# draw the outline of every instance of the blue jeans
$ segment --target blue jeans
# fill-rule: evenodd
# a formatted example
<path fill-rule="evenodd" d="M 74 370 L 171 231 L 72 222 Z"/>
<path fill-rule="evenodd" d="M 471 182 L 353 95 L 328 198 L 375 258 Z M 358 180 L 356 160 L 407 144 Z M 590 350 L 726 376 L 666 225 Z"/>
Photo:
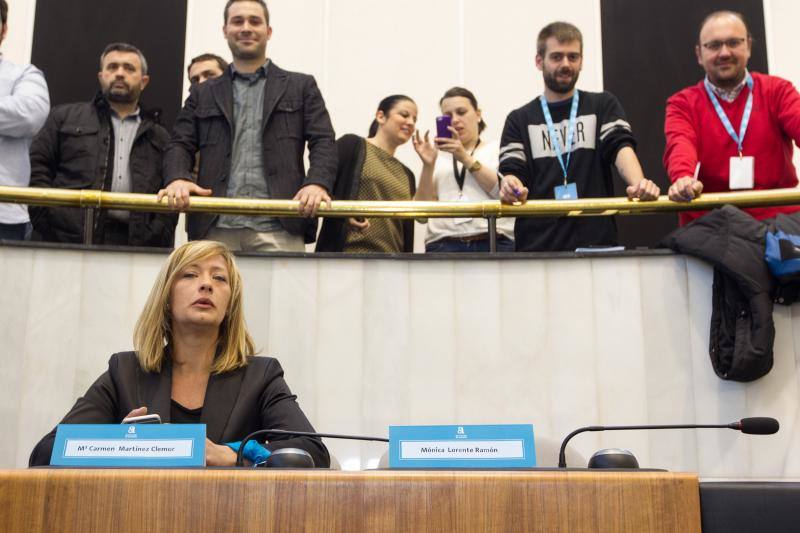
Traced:
<path fill-rule="evenodd" d="M 426 245 L 426 253 L 472 253 L 489 252 L 489 241 L 488 236 L 482 239 L 465 241 L 456 237 L 440 239 Z M 502 235 L 497 235 L 497 252 L 514 252 L 514 241 Z"/>
<path fill-rule="evenodd" d="M 30 227 L 30 223 L 12 224 L 4 224 L 0 223 L 0 240 L 27 240 L 29 237 Z"/>

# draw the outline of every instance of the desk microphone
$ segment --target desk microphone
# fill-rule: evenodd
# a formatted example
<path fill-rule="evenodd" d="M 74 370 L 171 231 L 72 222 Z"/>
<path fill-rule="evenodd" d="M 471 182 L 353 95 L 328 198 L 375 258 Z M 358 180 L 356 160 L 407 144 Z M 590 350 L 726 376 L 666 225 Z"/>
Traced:
<path fill-rule="evenodd" d="M 590 431 L 594 432 L 610 430 L 643 430 L 666 429 L 703 429 L 707 428 L 718 429 L 728 428 L 741 431 L 746 434 L 765 435 L 777 433 L 779 429 L 779 423 L 776 419 L 767 417 L 752 417 L 740 419 L 740 421 L 728 424 L 718 425 L 683 424 L 677 425 L 647 425 L 625 426 L 591 426 L 579 428 L 566 436 L 560 447 L 558 468 L 566 468 L 566 460 L 565 453 L 567 444 L 571 438 L 580 433 Z M 637 467 L 632 464 L 636 462 L 631 453 L 627 452 L 634 461 L 627 460 L 630 466 Z"/>
<path fill-rule="evenodd" d="M 248 435 L 242 440 L 237 453 L 236 466 L 243 466 L 243 452 L 247 442 L 259 436 L 265 435 L 303 436 L 338 439 L 383 442 L 389 443 L 389 439 L 378 437 L 335 434 L 273 429 L 262 429 Z M 315 466 L 311 457 L 306 451 L 295 448 L 282 448 L 272 452 L 266 461 L 265 467 L 297 468 L 311 468 Z"/>

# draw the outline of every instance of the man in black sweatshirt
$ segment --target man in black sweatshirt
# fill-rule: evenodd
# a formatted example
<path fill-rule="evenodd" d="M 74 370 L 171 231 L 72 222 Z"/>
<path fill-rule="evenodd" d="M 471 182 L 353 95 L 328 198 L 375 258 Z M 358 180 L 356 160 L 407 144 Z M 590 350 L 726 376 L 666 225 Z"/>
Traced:
<path fill-rule="evenodd" d="M 660 193 L 658 186 L 645 177 L 635 152 L 636 141 L 619 102 L 612 94 L 581 91 L 574 89 L 582 66 L 583 41 L 580 30 L 570 23 L 554 22 L 542 29 L 538 36 L 536 66 L 542 71 L 545 85 L 544 94 L 509 114 L 502 134 L 499 172 L 503 175 L 500 196 L 504 203 L 526 202 L 528 198 L 573 200 L 583 198 L 613 196 L 611 165 L 615 166 L 627 184 L 627 197 L 653 201 Z M 515 223 L 516 251 L 570 251 L 580 247 L 596 245 L 614 245 L 617 241 L 615 220 L 611 217 L 520 218 Z"/>

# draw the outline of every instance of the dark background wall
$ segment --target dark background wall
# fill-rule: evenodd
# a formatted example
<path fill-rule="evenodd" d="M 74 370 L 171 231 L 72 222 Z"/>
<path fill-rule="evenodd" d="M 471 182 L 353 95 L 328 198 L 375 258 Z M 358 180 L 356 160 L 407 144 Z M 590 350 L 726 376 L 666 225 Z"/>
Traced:
<path fill-rule="evenodd" d="M 637 0 L 601 0 L 601 5 L 604 87 L 620 99 L 639 143 L 637 152 L 647 176 L 657 182 L 665 195 L 669 184 L 662 162 L 665 143 L 663 130 L 665 105 L 668 97 L 683 88 L 698 82 L 705 74 L 697 63 L 694 49 L 700 24 L 707 14 L 717 10 L 726 9 L 742 12 L 747 19 L 754 38 L 753 52 L 749 64 L 750 70 L 768 73 L 763 4 L 761 0 L 707 0 L 700 2 L 689 0 L 675 0 L 668 2 L 656 2 Z M 628 246 L 652 246 L 677 225 L 677 215 L 617 217 L 620 242 Z M 621 180 L 616 180 L 617 195 L 625 195 Z"/>
<path fill-rule="evenodd" d="M 186 0 L 82 0 L 76 1 L 54 0 L 37 0 L 32 60 L 46 75 L 53 105 L 91 99 L 99 87 L 97 80 L 100 53 L 108 43 L 122 41 L 135 45 L 143 52 L 148 62 L 151 82 L 143 94 L 142 102 L 148 107 L 162 109 L 162 123 L 169 128 L 182 104 L 182 89 L 186 26 Z"/>

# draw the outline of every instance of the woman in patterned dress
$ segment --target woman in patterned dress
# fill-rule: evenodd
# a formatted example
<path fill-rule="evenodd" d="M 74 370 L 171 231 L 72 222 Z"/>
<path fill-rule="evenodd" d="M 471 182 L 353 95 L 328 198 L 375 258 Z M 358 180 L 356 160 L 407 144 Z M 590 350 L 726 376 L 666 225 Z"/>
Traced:
<path fill-rule="evenodd" d="M 414 173 L 394 157 L 397 148 L 411 140 L 415 133 L 417 117 L 417 106 L 411 98 L 403 95 L 393 95 L 383 99 L 379 105 L 367 138 L 351 134 L 345 135 L 336 141 L 339 160 L 336 183 L 334 189 L 334 199 L 342 200 L 347 199 L 369 201 L 408 201 L 413 200 L 416 192 Z M 413 253 L 414 233 L 414 221 L 383 218 L 330 218 L 325 219 L 317 242 L 316 251 L 329 251 L 355 253 Z M 423 162 L 423 173 L 432 173 L 436 155 L 435 148 L 425 135 L 426 139 L 415 144 L 415 149 Z"/>

